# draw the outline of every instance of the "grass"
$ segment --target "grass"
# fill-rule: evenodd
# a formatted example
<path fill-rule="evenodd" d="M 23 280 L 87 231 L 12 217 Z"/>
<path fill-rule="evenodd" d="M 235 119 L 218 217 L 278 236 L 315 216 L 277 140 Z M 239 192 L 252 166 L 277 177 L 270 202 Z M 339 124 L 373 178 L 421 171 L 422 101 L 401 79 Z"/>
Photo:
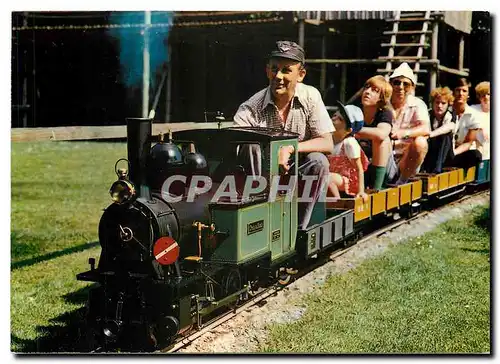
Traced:
<path fill-rule="evenodd" d="M 86 301 L 89 284 L 76 280 L 76 274 L 88 269 L 87 261 L 89 257 L 99 257 L 100 248 L 95 248 L 82 252 L 64 256 L 32 266 L 20 268 L 11 272 L 11 351 L 32 352 L 73 351 L 80 345 L 78 338 L 80 334 L 78 330 L 84 317 L 84 312 L 83 308 Z"/>
<path fill-rule="evenodd" d="M 11 226 L 11 258 L 14 263 L 69 248 L 82 243 L 96 241 L 98 222 L 102 211 L 111 201 L 108 191 L 109 187 L 116 178 L 113 168 L 117 158 L 126 157 L 126 147 L 124 143 L 60 142 L 48 142 L 44 143 L 12 143 Z"/>
<path fill-rule="evenodd" d="M 108 189 L 116 177 L 113 170 L 116 160 L 126 156 L 126 144 L 120 143 L 73 142 L 49 142 L 45 143 L 12 143 L 11 199 L 11 350 L 16 351 L 59 351 L 75 345 L 74 338 L 77 333 L 74 329 L 80 317 L 86 298 L 87 284 L 76 280 L 75 274 L 88 269 L 87 259 L 91 256 L 98 258 L 98 223 L 103 209 L 111 202 Z"/>
<path fill-rule="evenodd" d="M 365 262 L 357 268 L 345 274 L 331 277 L 320 291 L 305 298 L 308 308 L 305 315 L 298 321 L 291 324 L 275 324 L 271 326 L 268 341 L 260 347 L 262 352 L 339 353 L 481 353 L 490 352 L 490 307 L 489 216 L 486 209 L 480 209 L 466 218 L 449 221 L 433 231 L 402 245 L 395 246 L 382 256 Z"/>

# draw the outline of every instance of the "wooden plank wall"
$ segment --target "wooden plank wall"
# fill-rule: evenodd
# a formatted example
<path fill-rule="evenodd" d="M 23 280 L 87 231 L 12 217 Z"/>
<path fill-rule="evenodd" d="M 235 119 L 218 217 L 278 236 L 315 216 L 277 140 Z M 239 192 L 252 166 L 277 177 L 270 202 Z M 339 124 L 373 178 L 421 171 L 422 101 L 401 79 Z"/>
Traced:
<path fill-rule="evenodd" d="M 39 128 L 11 128 L 11 142 L 17 142 L 40 141 L 58 141 L 81 140 L 111 139 L 120 138 L 126 138 L 126 126 L 86 126 Z M 211 128 L 218 128 L 218 122 L 186 122 L 182 123 L 171 123 L 153 124 L 152 134 L 156 135 L 160 133 L 166 133 L 170 130 L 173 132 L 183 130 L 187 130 Z M 220 127 L 229 127 L 233 125 L 233 121 L 229 122 L 222 122 Z"/>

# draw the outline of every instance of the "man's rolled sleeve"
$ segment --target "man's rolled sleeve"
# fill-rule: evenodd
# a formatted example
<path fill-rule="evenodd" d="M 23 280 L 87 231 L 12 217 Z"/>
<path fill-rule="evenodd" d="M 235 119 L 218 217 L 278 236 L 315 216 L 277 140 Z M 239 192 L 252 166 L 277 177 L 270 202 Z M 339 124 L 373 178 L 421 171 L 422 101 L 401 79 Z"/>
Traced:
<path fill-rule="evenodd" d="M 470 130 L 483 128 L 482 127 L 481 119 L 482 120 L 480 113 L 479 113 L 475 110 L 469 107 L 469 111 L 471 115 L 470 116 L 466 123 L 466 127 Z"/>
<path fill-rule="evenodd" d="M 254 112 L 252 110 L 248 105 L 245 104 L 241 104 L 233 118 L 234 122 L 234 125 L 239 126 L 257 126 L 255 120 Z"/>
<path fill-rule="evenodd" d="M 412 126 L 413 127 L 417 127 L 422 125 L 427 126 L 430 130 L 431 126 L 430 119 L 427 107 L 423 101 L 417 98 L 415 98 L 416 110 L 415 109 L 414 122 Z"/>
<path fill-rule="evenodd" d="M 316 138 L 324 134 L 333 132 L 335 129 L 324 104 L 320 94 L 318 90 L 312 89 L 310 97 L 310 102 L 312 106 L 310 110 L 309 123 L 310 130 L 312 138 Z"/>

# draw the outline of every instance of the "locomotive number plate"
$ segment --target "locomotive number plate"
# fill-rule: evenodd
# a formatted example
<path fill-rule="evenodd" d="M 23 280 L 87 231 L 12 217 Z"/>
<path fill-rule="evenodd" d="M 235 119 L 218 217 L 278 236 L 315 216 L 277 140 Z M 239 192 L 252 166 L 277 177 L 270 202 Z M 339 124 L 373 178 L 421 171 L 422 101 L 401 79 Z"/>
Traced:
<path fill-rule="evenodd" d="M 247 235 L 249 235 L 262 231 L 264 228 L 264 220 L 261 220 L 257 221 L 247 224 Z"/>
<path fill-rule="evenodd" d="M 272 241 L 275 241 L 280 239 L 280 231 L 279 229 L 272 232 Z"/>

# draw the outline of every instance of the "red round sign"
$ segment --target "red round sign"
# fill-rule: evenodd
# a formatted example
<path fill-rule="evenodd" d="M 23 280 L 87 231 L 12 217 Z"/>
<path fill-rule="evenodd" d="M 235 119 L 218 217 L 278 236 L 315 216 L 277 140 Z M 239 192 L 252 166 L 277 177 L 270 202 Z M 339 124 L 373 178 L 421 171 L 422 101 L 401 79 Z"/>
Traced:
<path fill-rule="evenodd" d="M 178 244 L 173 238 L 169 237 L 160 237 L 155 243 L 153 249 L 153 253 L 156 259 L 160 264 L 165 265 L 169 265 L 174 263 L 178 259 L 180 251 L 180 248 Z"/>

